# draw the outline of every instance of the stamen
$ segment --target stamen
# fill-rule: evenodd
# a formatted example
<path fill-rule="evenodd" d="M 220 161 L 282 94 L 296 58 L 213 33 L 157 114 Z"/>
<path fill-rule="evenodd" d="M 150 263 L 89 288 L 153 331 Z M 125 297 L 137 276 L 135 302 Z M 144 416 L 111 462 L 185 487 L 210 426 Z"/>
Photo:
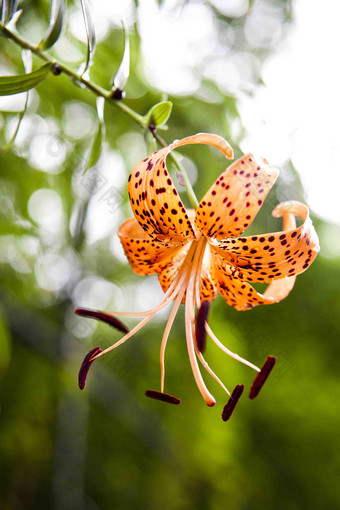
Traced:
<path fill-rule="evenodd" d="M 146 324 L 152 319 L 152 318 L 160 309 L 165 307 L 169 303 L 163 303 L 162 307 L 159 306 L 150 311 L 150 313 L 146 316 L 131 330 L 122 338 L 112 345 L 100 353 L 96 357 L 102 356 L 121 345 L 130 338 Z M 178 284 L 171 295 L 174 300 L 180 289 L 180 284 L 186 275 L 186 271 L 184 269 L 188 263 L 189 257 L 185 259 L 185 266 L 182 266 L 180 273 L 179 283 Z M 193 252 L 195 247 L 192 247 Z"/>
<path fill-rule="evenodd" d="M 195 284 L 196 305 L 199 309 L 201 305 L 200 292 L 200 284 L 202 269 L 204 257 L 206 250 L 207 243 L 204 243 L 205 245 L 200 254 L 197 266 Z"/>
<path fill-rule="evenodd" d="M 206 343 L 206 335 L 205 326 L 210 306 L 210 302 L 206 300 L 201 303 L 200 294 L 200 280 L 202 267 L 206 249 L 206 243 L 201 250 L 197 264 L 194 287 L 195 289 L 196 305 L 199 310 L 196 319 L 196 329 L 194 324 L 193 326 L 194 334 L 196 341 L 195 346 L 194 344 L 196 354 L 203 367 L 216 381 L 230 397 L 230 393 L 218 377 L 210 367 L 206 360 L 204 358 L 202 353 L 205 351 Z M 193 307 L 195 308 L 195 303 L 193 303 Z"/>
<path fill-rule="evenodd" d="M 226 346 L 223 345 L 212 331 L 209 325 L 206 322 L 205 327 L 207 332 L 210 337 L 221 350 L 234 359 L 248 366 L 258 372 L 260 372 L 260 368 L 243 358 L 229 350 Z"/>
<path fill-rule="evenodd" d="M 119 320 L 112 315 L 108 313 L 98 311 L 84 308 L 76 308 L 73 313 L 83 317 L 93 318 L 103 322 L 112 326 L 120 331 L 124 333 L 128 333 L 129 329 Z"/>
<path fill-rule="evenodd" d="M 185 325 L 187 346 L 190 362 L 195 380 L 199 390 L 207 405 L 210 406 L 214 406 L 216 402 L 214 398 L 208 390 L 201 375 L 195 353 L 194 331 L 195 317 L 194 309 L 195 309 L 194 285 L 197 272 L 197 266 L 199 259 L 201 249 L 204 248 L 206 240 L 202 238 L 197 245 L 194 258 L 191 269 L 189 282 L 187 288 L 185 307 Z"/>
<path fill-rule="evenodd" d="M 224 385 L 220 379 L 218 377 L 213 371 L 210 367 L 206 360 L 204 358 L 201 352 L 197 351 L 199 350 L 197 348 L 196 353 L 201 363 L 205 369 L 216 381 L 229 396 L 230 396 L 230 392 L 228 390 Z"/>
<path fill-rule="evenodd" d="M 178 294 L 175 301 L 165 328 L 161 344 L 160 353 L 161 380 L 161 391 L 163 394 L 164 390 L 165 366 L 164 362 L 165 354 L 165 350 L 169 334 L 176 315 L 186 289 L 184 285 Z"/>
<path fill-rule="evenodd" d="M 145 395 L 151 398 L 165 402 L 172 404 L 177 405 L 181 403 L 180 399 L 174 396 L 161 392 L 154 390 L 145 390 Z"/>
<path fill-rule="evenodd" d="M 268 356 L 260 371 L 256 376 L 250 390 L 249 397 L 250 399 L 254 399 L 258 395 L 264 384 L 270 374 L 276 363 L 277 359 L 275 356 Z"/>
<path fill-rule="evenodd" d="M 210 307 L 210 302 L 206 300 L 202 302 L 197 315 L 196 322 L 196 343 L 198 350 L 202 353 L 204 353 L 206 348 L 206 336 L 205 323 L 207 319 Z"/>
<path fill-rule="evenodd" d="M 102 352 L 99 346 L 91 350 L 85 357 L 83 361 L 79 372 L 78 379 L 78 383 L 79 387 L 81 390 L 85 388 L 86 380 L 88 373 L 89 370 L 91 366 L 94 361 L 96 355 Z"/>
<path fill-rule="evenodd" d="M 237 385 L 234 389 L 232 393 L 230 398 L 227 403 L 224 407 L 222 414 L 222 420 L 225 421 L 229 420 L 244 390 L 244 385 Z"/>

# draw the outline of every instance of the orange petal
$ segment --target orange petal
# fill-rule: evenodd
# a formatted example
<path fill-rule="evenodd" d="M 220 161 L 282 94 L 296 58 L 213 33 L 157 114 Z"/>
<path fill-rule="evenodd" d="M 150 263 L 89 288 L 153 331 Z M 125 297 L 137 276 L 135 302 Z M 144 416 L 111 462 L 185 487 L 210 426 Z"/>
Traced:
<path fill-rule="evenodd" d="M 258 292 L 249 284 L 238 279 L 233 274 L 234 269 L 224 261 L 221 265 L 221 259 L 216 257 L 214 259 L 214 271 L 213 278 L 219 292 L 225 301 L 231 306 L 240 311 L 248 310 L 258 305 L 271 304 L 276 302 L 274 298 L 266 297 Z"/>
<path fill-rule="evenodd" d="M 294 285 L 296 277 L 287 277 L 280 280 L 276 280 L 271 282 L 263 294 L 258 292 L 248 283 L 239 279 L 232 274 L 235 269 L 225 263 L 221 266 L 215 264 L 214 280 L 217 286 L 218 291 L 226 302 L 231 306 L 240 311 L 249 310 L 255 306 L 273 304 L 279 302 L 287 296 L 292 289 Z M 230 274 L 227 273 L 229 269 Z"/>
<path fill-rule="evenodd" d="M 299 202 L 293 201 L 279 204 L 272 213 L 275 217 L 283 217 L 284 228 L 288 230 L 263 235 L 244 237 L 236 239 L 228 239 L 219 242 L 211 249 L 216 253 L 237 271 L 237 278 L 250 282 L 263 282 L 267 283 L 287 277 L 291 277 L 300 274 L 311 265 L 319 250 L 318 238 L 309 215 L 307 207 Z M 275 291 L 275 295 L 283 291 L 282 284 L 272 287 L 271 292 Z M 303 219 L 304 223 L 296 229 L 295 215 Z M 285 288 L 289 282 L 285 282 Z M 292 279 L 289 283 L 291 286 Z"/>
<path fill-rule="evenodd" d="M 160 242 L 165 241 L 169 244 L 178 245 L 183 244 L 189 240 L 196 239 L 195 231 L 166 167 L 165 160 L 170 151 L 178 147 L 189 144 L 207 144 L 217 147 L 228 157 L 232 157 L 232 150 L 229 144 L 221 137 L 211 134 L 201 133 L 181 140 L 177 140 L 170 145 L 152 154 L 136 165 L 129 176 L 128 189 L 131 206 L 137 220 L 145 232 L 152 238 Z"/>
<path fill-rule="evenodd" d="M 248 154 L 236 161 L 225 170 L 201 200 L 196 213 L 195 225 L 205 236 L 220 239 L 240 235 L 252 222 L 277 178 L 279 171 L 269 165 L 265 159 Z"/>
<path fill-rule="evenodd" d="M 169 260 L 163 266 L 159 272 L 159 282 L 165 294 L 168 289 L 175 279 L 182 265 L 187 254 L 189 248 L 189 244 L 187 244 Z M 185 303 L 185 293 L 182 302 Z"/>
<path fill-rule="evenodd" d="M 229 143 L 225 139 L 218 135 L 209 133 L 198 133 L 198 134 L 190 136 L 180 140 L 176 140 L 169 146 L 171 150 L 185 145 L 192 144 L 204 144 L 212 146 L 219 149 L 228 159 L 233 159 L 233 150 Z"/>
<path fill-rule="evenodd" d="M 208 271 L 206 267 L 203 266 L 202 271 L 200 277 L 200 297 L 201 301 L 212 301 L 216 298 L 217 294 L 217 289 L 215 284 L 211 276 L 210 271 Z"/>
<path fill-rule="evenodd" d="M 145 275 L 150 275 L 159 272 L 166 263 L 168 259 L 172 257 L 178 250 L 178 246 L 168 246 L 164 243 L 159 243 L 148 236 L 141 227 L 134 217 L 124 222 L 119 229 L 118 234 L 126 255 L 132 268 L 135 273 Z"/>

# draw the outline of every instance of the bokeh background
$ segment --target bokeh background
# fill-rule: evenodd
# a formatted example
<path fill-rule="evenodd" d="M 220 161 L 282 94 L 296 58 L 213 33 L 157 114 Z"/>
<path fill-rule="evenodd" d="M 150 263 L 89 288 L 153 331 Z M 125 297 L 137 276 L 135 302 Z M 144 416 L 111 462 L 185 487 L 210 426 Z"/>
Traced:
<path fill-rule="evenodd" d="M 121 221 L 132 215 L 125 186 L 130 169 L 148 153 L 141 128 L 111 104 L 105 107 L 106 134 L 102 154 L 96 166 L 83 175 L 97 127 L 96 98 L 63 75 L 49 77 L 30 93 L 28 108 L 13 146 L 6 150 L 25 100 L 24 94 L 0 98 L 0 234 L 0 508 L 6 510 L 51 509 L 61 510 L 164 509 L 292 510 L 340 508 L 339 317 L 340 246 L 339 211 L 339 142 L 336 133 L 339 109 L 337 64 L 339 7 L 336 1 L 238 0 L 110 2 L 99 0 L 91 3 L 98 44 L 90 77 L 107 89 L 123 55 L 122 19 L 128 28 L 131 47 L 131 72 L 126 88 L 126 103 L 141 114 L 166 97 L 174 103 L 165 138 L 169 141 L 202 131 L 215 132 L 231 141 L 237 156 L 246 151 L 259 152 L 282 170 L 281 176 L 251 228 L 256 234 L 282 228 L 270 213 L 278 201 L 295 198 L 310 203 L 322 250 L 310 269 L 298 278 L 293 293 L 282 303 L 241 313 L 230 308 L 219 297 L 211 308 L 211 325 L 225 345 L 260 366 L 268 353 L 278 356 L 278 365 L 257 400 L 242 398 L 230 422 L 224 423 L 219 419 L 226 397 L 214 381 L 206 381 L 218 400 L 214 409 L 205 406 L 194 383 L 185 346 L 183 309 L 174 323 L 166 355 L 166 391 L 182 398 L 182 406 L 175 407 L 145 398 L 144 390 L 159 386 L 159 347 L 167 313 L 162 313 L 127 343 L 93 366 L 85 392 L 77 388 L 77 373 L 85 352 L 97 345 L 105 348 L 120 337 L 118 331 L 73 315 L 75 305 L 108 310 L 141 310 L 155 305 L 162 295 L 157 278 L 135 276 L 126 262 L 116 234 Z M 225 167 L 225 160 L 213 149 L 194 145 L 180 153 L 199 199 Z M 76 70 L 86 55 L 86 37 L 79 2 L 68 2 L 67 30 L 50 53 Z M 24 10 L 17 26 L 20 34 L 37 44 L 47 29 L 50 8 L 49 1 L 24 1 L 18 5 Z M 230 388 L 243 381 L 248 388 L 255 375 L 208 344 L 207 360 Z M 0 74 L 23 73 L 21 50 L 14 43 L 1 38 Z"/>

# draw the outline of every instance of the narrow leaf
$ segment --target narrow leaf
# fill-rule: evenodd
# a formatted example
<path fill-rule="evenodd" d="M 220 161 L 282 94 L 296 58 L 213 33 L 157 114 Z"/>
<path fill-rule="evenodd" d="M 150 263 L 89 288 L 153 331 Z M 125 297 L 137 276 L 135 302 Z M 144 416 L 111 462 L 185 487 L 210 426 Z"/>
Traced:
<path fill-rule="evenodd" d="M 105 103 L 104 98 L 100 97 L 97 100 L 97 109 L 99 121 L 98 129 L 93 142 L 89 158 L 88 163 L 85 170 L 87 170 L 92 167 L 96 164 L 101 154 L 102 150 L 102 141 L 105 135 L 104 112 L 104 107 Z"/>
<path fill-rule="evenodd" d="M 0 96 L 10 95 L 19 93 L 24 92 L 33 88 L 39 84 L 50 72 L 53 64 L 51 63 L 47 63 L 42 66 L 36 70 L 30 73 L 18 75 L 0 76 Z"/>
<path fill-rule="evenodd" d="M 84 65 L 83 70 L 79 73 L 83 76 L 86 71 L 88 71 L 92 64 L 92 61 L 95 49 L 96 42 L 94 26 L 92 20 L 89 7 L 87 0 L 81 0 L 81 4 L 84 21 L 86 31 L 87 39 L 87 54 L 86 61 Z"/>
<path fill-rule="evenodd" d="M 172 109 L 172 103 L 169 101 L 163 101 L 153 106 L 149 111 L 144 117 L 146 122 L 150 127 L 150 124 L 157 128 L 162 126 L 166 123 L 170 116 Z"/>
<path fill-rule="evenodd" d="M 7 22 L 6 28 L 10 31 L 15 32 L 16 30 L 16 25 L 23 11 L 22 9 L 18 9 L 13 15 L 8 23 Z M 5 36 L 7 35 L 3 34 L 4 37 L 7 37 Z"/>
<path fill-rule="evenodd" d="M 15 12 L 16 12 L 18 0 L 2 0 L 1 3 L 1 23 L 2 25 L 6 25 L 12 18 Z"/>
<path fill-rule="evenodd" d="M 130 49 L 128 33 L 124 25 L 125 43 L 123 57 L 121 61 L 120 65 L 113 79 L 113 90 L 123 91 L 124 88 L 129 76 L 130 70 Z"/>
<path fill-rule="evenodd" d="M 51 48 L 57 41 L 61 35 L 63 31 L 65 25 L 66 13 L 66 4 L 65 0 L 52 0 L 51 13 L 50 21 L 49 26 L 47 32 L 44 37 L 39 44 L 38 47 L 43 50 Z"/>
<path fill-rule="evenodd" d="M 6 148 L 6 150 L 10 150 L 15 140 L 19 130 L 21 122 L 27 110 L 29 95 L 29 91 L 27 91 L 26 94 L 25 103 L 22 112 L 20 112 L 16 128 Z M 26 72 L 27 73 L 31 72 L 32 68 L 32 55 L 31 51 L 27 50 L 23 50 L 22 53 L 22 58 L 24 66 L 24 68 Z"/>

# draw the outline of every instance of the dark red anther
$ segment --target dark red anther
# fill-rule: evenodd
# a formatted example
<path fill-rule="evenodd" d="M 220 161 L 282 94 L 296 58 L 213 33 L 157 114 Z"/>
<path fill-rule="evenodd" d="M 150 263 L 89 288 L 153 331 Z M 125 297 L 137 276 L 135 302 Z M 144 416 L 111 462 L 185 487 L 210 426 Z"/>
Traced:
<path fill-rule="evenodd" d="M 88 373 L 89 370 L 93 362 L 96 355 L 102 352 L 102 350 L 98 347 L 96 347 L 90 351 L 85 357 L 83 361 L 79 372 L 78 379 L 78 383 L 79 387 L 81 390 L 85 388 L 86 380 Z"/>
<path fill-rule="evenodd" d="M 145 390 L 145 395 L 151 398 L 165 402 L 172 404 L 177 405 L 181 403 L 181 400 L 174 396 L 164 393 L 154 390 Z"/>
<path fill-rule="evenodd" d="M 120 331 L 124 333 L 128 333 L 129 329 L 119 320 L 113 316 L 104 312 L 82 308 L 76 308 L 73 313 L 83 317 L 93 318 L 103 322 L 112 326 Z"/>
<path fill-rule="evenodd" d="M 254 399 L 258 395 L 264 384 L 270 374 L 276 363 L 277 359 L 275 356 L 268 356 L 260 371 L 256 376 L 252 385 L 250 389 L 249 396 L 250 399 Z"/>
<path fill-rule="evenodd" d="M 229 420 L 244 390 L 244 386 L 243 384 L 241 385 L 237 385 L 234 389 L 226 405 L 224 406 L 222 414 L 222 420 L 225 421 Z"/>
<path fill-rule="evenodd" d="M 204 353 L 206 348 L 206 338 L 205 323 L 207 319 L 210 307 L 210 302 L 206 300 L 201 303 L 201 305 L 199 309 L 196 320 L 196 343 L 197 347 L 200 352 Z"/>

